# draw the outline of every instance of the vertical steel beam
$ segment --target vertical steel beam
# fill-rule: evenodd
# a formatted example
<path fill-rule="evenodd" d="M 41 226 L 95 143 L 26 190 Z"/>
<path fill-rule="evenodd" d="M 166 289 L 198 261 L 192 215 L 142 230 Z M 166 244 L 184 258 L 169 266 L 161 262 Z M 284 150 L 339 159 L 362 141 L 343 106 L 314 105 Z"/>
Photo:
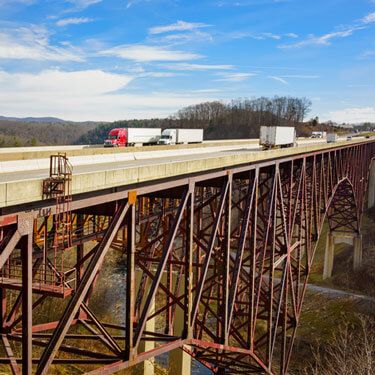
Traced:
<path fill-rule="evenodd" d="M 187 207 L 186 224 L 186 231 L 185 254 L 185 266 L 184 299 L 184 323 L 183 338 L 189 339 L 193 337 L 192 314 L 192 306 L 193 298 L 192 294 L 193 284 L 193 249 L 194 221 L 194 211 L 195 187 L 192 182 L 189 186 L 189 190 L 190 196 Z"/>
<path fill-rule="evenodd" d="M 33 239 L 32 234 L 29 234 L 22 239 L 21 251 L 22 265 L 22 375 L 32 375 L 32 265 Z"/>
<path fill-rule="evenodd" d="M 130 206 L 127 216 L 127 246 L 126 251 L 127 255 L 126 270 L 126 285 L 125 326 L 125 360 L 131 360 L 135 354 L 133 350 L 133 326 L 135 310 L 135 200 Z"/>

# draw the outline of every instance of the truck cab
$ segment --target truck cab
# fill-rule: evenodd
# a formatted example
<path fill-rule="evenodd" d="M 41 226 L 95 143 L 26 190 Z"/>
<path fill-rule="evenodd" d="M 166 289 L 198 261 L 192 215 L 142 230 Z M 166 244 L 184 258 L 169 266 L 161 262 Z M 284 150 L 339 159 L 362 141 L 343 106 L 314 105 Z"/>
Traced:
<path fill-rule="evenodd" d="M 107 138 L 104 142 L 104 147 L 125 147 L 127 143 L 127 129 L 125 128 L 115 128 L 110 131 Z"/>
<path fill-rule="evenodd" d="M 163 130 L 162 134 L 158 142 L 158 144 L 163 145 L 173 145 L 177 143 L 176 129 L 166 129 L 164 130 Z"/>

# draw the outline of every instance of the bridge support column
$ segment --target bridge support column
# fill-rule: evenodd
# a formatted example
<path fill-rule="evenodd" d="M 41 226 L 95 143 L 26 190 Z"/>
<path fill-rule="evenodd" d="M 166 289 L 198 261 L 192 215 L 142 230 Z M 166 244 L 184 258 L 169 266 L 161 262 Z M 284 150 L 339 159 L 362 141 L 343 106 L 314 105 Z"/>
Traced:
<path fill-rule="evenodd" d="M 375 162 L 374 160 L 371 164 L 369 172 L 368 191 L 368 207 L 369 209 L 373 207 L 375 204 Z"/>
<path fill-rule="evenodd" d="M 180 347 L 170 352 L 169 359 L 169 372 L 168 370 L 169 375 L 190 375 L 191 371 L 191 356 L 183 350 Z M 182 332 L 184 328 L 184 314 L 181 308 L 177 306 L 176 309 L 174 321 L 174 334 L 177 336 L 181 336 Z"/>
<path fill-rule="evenodd" d="M 354 270 L 358 270 L 362 264 L 362 236 L 363 235 L 359 234 L 355 237 L 353 237 L 353 245 L 354 249 L 353 258 L 353 268 Z"/>
<path fill-rule="evenodd" d="M 327 279 L 331 277 L 332 275 L 334 256 L 334 238 L 333 233 L 329 232 L 327 235 L 325 253 L 324 264 L 323 275 L 323 279 Z"/>
<path fill-rule="evenodd" d="M 155 375 L 154 361 L 154 357 L 144 361 L 140 363 L 137 367 L 140 370 L 136 371 L 132 371 L 137 375 Z M 141 340 L 138 348 L 138 352 L 141 353 L 151 350 L 155 348 L 155 343 L 152 341 L 147 341 Z M 155 319 L 146 320 L 145 331 L 155 332 Z M 151 303 L 150 308 L 149 314 L 153 314 L 155 311 L 155 299 L 153 299 Z M 137 274 L 137 284 L 138 286 L 141 280 L 141 276 L 142 273 L 138 271 Z M 150 286 L 146 285 L 146 289 Z"/>
<path fill-rule="evenodd" d="M 327 235 L 325 254 L 323 274 L 323 279 L 327 279 L 332 276 L 334 257 L 334 253 L 335 243 L 346 243 L 353 246 L 353 270 L 357 270 L 361 266 L 362 262 L 362 235 L 357 233 L 349 233 L 333 232 L 329 232 Z"/>

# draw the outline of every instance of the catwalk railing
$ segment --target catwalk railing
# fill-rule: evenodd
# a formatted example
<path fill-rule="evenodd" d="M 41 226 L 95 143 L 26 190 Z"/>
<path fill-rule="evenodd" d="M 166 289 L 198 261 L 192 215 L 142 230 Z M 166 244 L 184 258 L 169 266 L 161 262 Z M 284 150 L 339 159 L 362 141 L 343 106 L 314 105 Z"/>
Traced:
<path fill-rule="evenodd" d="M 15 374 L 24 373 L 48 374 L 53 366 L 73 364 L 92 374 L 109 374 L 180 347 L 215 373 L 286 373 L 290 359 L 316 245 L 321 234 L 323 223 L 327 222 L 331 231 L 346 231 L 359 234 L 370 163 L 375 154 L 375 142 L 364 142 L 301 155 L 297 155 L 162 181 L 87 195 L 74 196 L 69 205 L 71 216 L 70 238 L 57 238 L 55 220 L 61 213 L 53 200 L 42 200 L 31 207 L 14 209 L 12 214 L 1 216 L 0 268 L 1 318 L 3 353 L 0 363 Z M 101 280 L 103 262 L 113 254 L 122 258 L 123 281 L 120 318 L 109 308 L 106 321 L 97 312 L 98 305 L 90 303 Z M 154 342 L 154 349 L 142 351 L 143 342 Z M 153 320 L 157 322 L 150 331 L 148 323 Z"/>

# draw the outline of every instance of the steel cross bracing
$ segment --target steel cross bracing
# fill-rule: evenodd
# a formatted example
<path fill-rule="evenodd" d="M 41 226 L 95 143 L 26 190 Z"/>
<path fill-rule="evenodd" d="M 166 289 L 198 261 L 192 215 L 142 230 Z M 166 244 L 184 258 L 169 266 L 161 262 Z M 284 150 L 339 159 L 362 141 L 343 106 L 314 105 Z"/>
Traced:
<path fill-rule="evenodd" d="M 31 207 L 10 207 L 0 218 L 0 249 L 1 337 L 3 346 L 0 364 L 15 374 L 48 374 L 56 366 L 73 364 L 92 374 L 109 374 L 180 347 L 215 373 L 248 374 L 252 373 L 285 374 L 290 360 L 308 277 L 313 262 L 315 247 L 326 219 L 331 231 L 346 231 L 359 234 L 370 163 L 375 154 L 375 142 L 363 142 L 322 151 L 272 160 L 163 181 L 73 197 L 69 205 L 71 213 L 71 232 L 69 241 L 62 238 L 57 243 L 53 216 L 59 213 L 53 200 L 42 200 Z M 111 251 L 121 254 L 124 260 L 124 292 L 122 303 L 124 314 L 121 319 L 100 319 L 91 301 L 101 277 L 100 269 Z M 155 342 L 154 350 L 141 351 L 143 341 Z M 147 321 L 157 320 L 156 329 L 149 331 Z M 176 321 L 182 315 L 182 328 L 177 328 Z"/>

